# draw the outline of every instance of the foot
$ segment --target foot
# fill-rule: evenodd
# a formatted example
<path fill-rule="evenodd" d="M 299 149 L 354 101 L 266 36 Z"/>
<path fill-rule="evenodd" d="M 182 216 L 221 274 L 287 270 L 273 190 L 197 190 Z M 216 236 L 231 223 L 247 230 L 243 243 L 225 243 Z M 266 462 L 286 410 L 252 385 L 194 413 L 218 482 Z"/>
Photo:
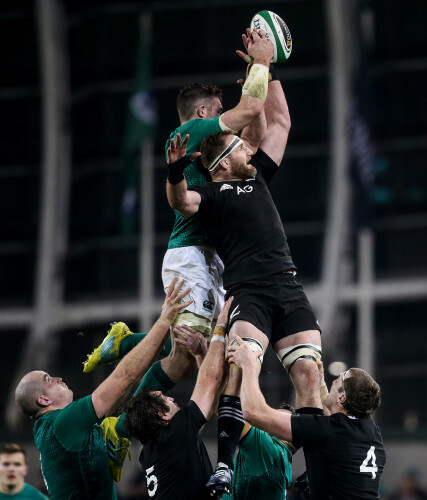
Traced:
<path fill-rule="evenodd" d="M 122 477 L 122 470 L 126 456 L 128 453 L 130 458 L 130 440 L 125 437 L 119 436 L 116 430 L 116 426 L 119 419 L 118 417 L 108 417 L 103 420 L 100 426 L 103 434 L 104 441 L 107 447 L 110 468 L 113 478 L 118 483 Z"/>
<path fill-rule="evenodd" d="M 215 472 L 210 478 L 206 486 L 209 491 L 211 496 L 219 498 L 225 493 L 229 495 L 231 494 L 232 484 L 233 471 L 227 467 L 218 467 Z"/>
<path fill-rule="evenodd" d="M 102 343 L 94 350 L 92 354 L 88 355 L 88 359 L 84 363 L 84 374 L 92 371 L 100 364 L 113 362 L 119 358 L 119 350 L 122 340 L 128 336 L 134 334 L 129 329 L 126 324 L 121 322 L 111 324 L 111 328 Z"/>

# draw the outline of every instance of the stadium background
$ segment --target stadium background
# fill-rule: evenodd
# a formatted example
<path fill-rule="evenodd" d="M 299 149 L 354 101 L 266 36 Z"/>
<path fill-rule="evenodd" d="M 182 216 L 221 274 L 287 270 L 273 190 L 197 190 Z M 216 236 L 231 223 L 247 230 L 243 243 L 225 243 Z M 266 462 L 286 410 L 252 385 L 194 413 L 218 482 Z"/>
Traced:
<path fill-rule="evenodd" d="M 110 370 L 106 368 L 84 377 L 79 368 L 87 353 L 102 339 L 110 321 L 124 320 L 135 331 L 147 330 L 162 303 L 161 263 L 174 218 L 165 198 L 164 141 L 178 123 L 174 102 L 179 88 L 193 81 L 213 82 L 223 87 L 225 110 L 237 102 L 240 92 L 236 81 L 246 69 L 234 51 L 242 46 L 240 36 L 255 12 L 267 7 L 281 15 L 291 30 L 294 46 L 290 61 L 278 69 L 290 107 L 292 128 L 284 161 L 271 189 L 285 226 L 294 260 L 324 329 L 324 364 L 335 361 L 372 368 L 383 390 L 383 404 L 377 414 L 387 445 L 389 465 L 384 476 L 385 487 L 390 491 L 403 471 L 413 466 L 427 473 L 427 349 L 425 315 L 427 303 L 427 129 L 426 106 L 427 70 L 426 3 L 421 0 L 376 0 L 362 2 L 333 0 L 231 1 L 127 1 L 16 0 L 2 2 L 0 25 L 4 34 L 0 67 L 2 118 L 0 181 L 0 329 L 2 341 L 0 439 L 31 443 L 31 425 L 18 417 L 9 398 L 17 377 L 30 369 L 41 368 L 63 377 L 78 397 L 89 393 Z M 127 115 L 129 99 L 134 91 L 137 65 L 148 93 L 146 104 L 157 104 L 157 126 L 146 123 L 142 182 L 124 160 L 123 143 L 134 131 Z M 271 353 L 264 363 L 262 385 L 270 404 L 293 398 L 288 378 Z M 123 216 L 122 196 L 125 185 L 130 193 L 141 184 L 143 193 L 133 213 Z M 364 131 L 371 133 L 372 145 L 354 133 L 354 107 Z M 181 403 L 188 397 L 193 380 L 181 384 L 173 393 Z M 207 436 L 214 439 L 214 425 L 208 426 Z"/>

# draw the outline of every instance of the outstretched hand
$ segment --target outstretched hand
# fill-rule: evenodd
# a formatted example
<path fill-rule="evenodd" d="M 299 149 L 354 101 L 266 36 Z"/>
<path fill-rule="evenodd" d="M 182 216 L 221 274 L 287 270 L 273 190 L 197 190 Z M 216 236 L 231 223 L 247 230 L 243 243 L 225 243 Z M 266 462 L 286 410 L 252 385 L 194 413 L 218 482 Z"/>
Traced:
<path fill-rule="evenodd" d="M 252 351 L 246 343 L 236 334 L 234 334 L 234 339 L 238 342 L 228 346 L 228 352 L 227 354 L 228 362 L 236 364 L 237 366 L 241 368 L 246 365 L 253 363 L 257 363 L 258 358 L 262 355 L 262 352 L 256 352 Z"/>
<path fill-rule="evenodd" d="M 245 32 L 247 33 L 242 35 L 242 40 L 247 53 L 237 50 L 236 53 L 249 64 L 253 63 L 255 58 L 260 60 L 260 62 L 268 66 L 272 59 L 274 54 L 274 47 L 270 40 L 267 38 L 264 30 L 257 31 L 255 28 L 251 31 L 248 27 Z"/>
<path fill-rule="evenodd" d="M 180 290 L 184 284 L 184 280 L 181 280 L 177 285 L 177 278 L 175 277 L 172 281 L 167 291 L 164 303 L 163 304 L 161 313 L 160 318 L 172 325 L 175 320 L 177 315 L 181 309 L 184 309 L 190 305 L 194 300 L 190 300 L 186 302 L 181 302 L 184 297 L 186 297 L 191 290 L 191 288 L 188 288 L 181 292 Z"/>
<path fill-rule="evenodd" d="M 246 34 L 242 34 L 242 39 L 244 47 L 246 51 L 247 52 L 244 52 L 240 50 L 236 50 L 236 52 L 244 61 L 248 63 L 248 67 L 247 72 L 248 74 L 251 64 L 252 66 L 253 61 L 252 57 L 248 55 L 248 47 L 253 44 L 253 41 L 251 36 L 251 32 L 250 28 L 246 28 Z"/>
<path fill-rule="evenodd" d="M 184 325 L 178 325 L 174 328 L 173 333 L 175 342 L 182 345 L 187 348 L 190 353 L 195 357 L 200 356 L 204 357 L 208 350 L 206 338 L 199 332 L 195 330 L 187 325 L 183 324 Z"/>
<path fill-rule="evenodd" d="M 224 305 L 217 319 L 217 325 L 227 325 L 229 311 L 234 298 L 235 297 L 231 296 L 227 300 L 224 304 Z"/>
<path fill-rule="evenodd" d="M 176 138 L 171 138 L 169 146 L 167 152 L 167 160 L 168 164 L 174 163 L 182 158 L 187 154 L 186 151 L 190 135 L 188 133 L 182 141 L 180 133 L 177 133 Z M 199 151 L 190 155 L 190 159 L 192 160 L 200 156 L 201 154 Z"/>

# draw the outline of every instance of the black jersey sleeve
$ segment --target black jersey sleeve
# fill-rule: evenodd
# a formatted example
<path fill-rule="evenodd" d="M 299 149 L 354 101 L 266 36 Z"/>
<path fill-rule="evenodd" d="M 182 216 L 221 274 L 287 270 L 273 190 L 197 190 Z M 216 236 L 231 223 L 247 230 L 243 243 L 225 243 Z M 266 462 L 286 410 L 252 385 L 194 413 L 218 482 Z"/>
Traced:
<path fill-rule="evenodd" d="M 257 153 L 253 156 L 250 162 L 257 170 L 257 178 L 261 177 L 268 183 L 276 172 L 278 168 L 278 166 L 265 152 L 260 149 L 258 149 Z"/>
<path fill-rule="evenodd" d="M 300 414 L 291 416 L 292 442 L 296 447 L 316 445 L 321 445 L 328 440 L 330 426 L 329 423 L 329 417 L 321 415 L 316 415 Z"/>
<path fill-rule="evenodd" d="M 201 200 L 199 207 L 198 214 L 199 217 L 204 215 L 205 213 L 209 214 L 210 208 L 213 202 L 214 193 L 215 189 L 214 183 L 208 183 L 204 185 L 195 185 L 187 188 L 189 190 L 194 191 L 200 194 Z"/>
<path fill-rule="evenodd" d="M 190 400 L 186 407 L 188 411 L 189 415 L 191 419 L 194 424 L 195 428 L 200 429 L 207 421 L 206 417 L 204 415 L 196 403 L 192 400 Z"/>

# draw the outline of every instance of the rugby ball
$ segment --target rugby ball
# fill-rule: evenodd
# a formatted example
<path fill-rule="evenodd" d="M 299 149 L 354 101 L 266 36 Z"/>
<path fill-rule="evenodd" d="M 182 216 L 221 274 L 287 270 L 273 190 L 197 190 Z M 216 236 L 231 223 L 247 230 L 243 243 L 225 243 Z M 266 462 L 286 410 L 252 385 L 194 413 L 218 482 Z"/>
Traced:
<path fill-rule="evenodd" d="M 285 63 L 290 56 L 292 49 L 292 38 L 289 29 L 283 20 L 276 14 L 270 11 L 265 10 L 257 13 L 252 19 L 250 24 L 251 32 L 253 29 L 260 30 L 264 30 L 268 39 L 273 43 L 274 49 L 274 55 L 271 63 Z"/>

